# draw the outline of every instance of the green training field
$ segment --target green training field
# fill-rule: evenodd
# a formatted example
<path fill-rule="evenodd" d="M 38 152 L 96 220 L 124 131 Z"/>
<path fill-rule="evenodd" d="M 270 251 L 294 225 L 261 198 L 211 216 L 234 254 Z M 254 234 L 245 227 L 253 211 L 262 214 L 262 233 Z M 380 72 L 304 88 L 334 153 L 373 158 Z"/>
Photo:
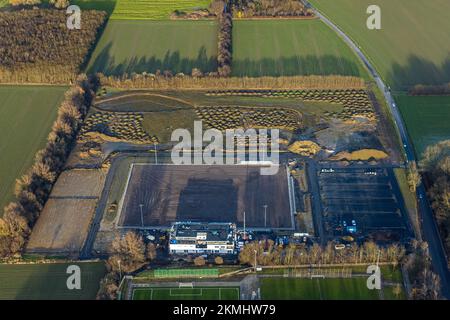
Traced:
<path fill-rule="evenodd" d="M 417 156 L 420 158 L 427 146 L 437 143 L 443 140 L 450 139 L 450 127 L 449 123 L 450 115 L 450 96 L 417 96 L 397 95 L 395 98 L 407 127 L 408 132 L 413 142 Z"/>
<path fill-rule="evenodd" d="M 198 68 L 204 72 L 215 71 L 217 67 L 217 25 L 215 21 L 135 21 L 122 20 L 109 22 L 92 56 L 87 69 L 89 73 L 101 72 L 107 75 L 118 75 L 135 72 L 139 73 L 169 70 L 191 74 L 192 68 Z"/>
<path fill-rule="evenodd" d="M 63 98 L 66 87 L 34 86 L 0 86 L 0 210 L 0 215 L 2 215 L 4 206 L 8 201 L 12 200 L 15 182 L 16 178 L 20 177 L 32 164 L 36 152 L 45 146 L 47 136 L 56 117 L 58 107 Z"/>
<path fill-rule="evenodd" d="M 144 288 L 134 289 L 132 299 L 135 300 L 239 300 L 240 295 L 238 287 L 203 287 L 185 288 L 153 287 L 151 288 Z"/>
<path fill-rule="evenodd" d="M 319 20 L 303 20 L 243 20 L 235 21 L 233 27 L 233 54 L 232 71 L 234 76 L 261 76 L 265 75 L 274 76 L 305 75 L 334 75 L 332 74 L 359 76 L 367 77 L 367 74 L 356 56 L 344 42 L 327 26 Z"/>
<path fill-rule="evenodd" d="M 154 270 L 154 278 L 172 278 L 189 277 L 193 278 L 194 277 L 218 277 L 219 273 L 217 268 L 205 268 L 201 269 L 158 269 Z"/>
<path fill-rule="evenodd" d="M 316 279 L 294 278 L 263 278 L 260 280 L 261 284 L 261 293 L 262 299 L 269 300 L 273 299 L 278 300 L 376 300 L 381 298 L 378 290 L 369 290 L 366 285 L 366 277 L 360 278 L 336 278 Z M 389 288 L 385 288 L 384 291 L 393 290 Z M 392 294 L 386 295 L 391 299 Z"/>
<path fill-rule="evenodd" d="M 169 19 L 171 14 L 176 10 L 183 12 L 190 12 L 196 9 L 204 9 L 209 7 L 211 0 L 116 0 L 115 7 L 110 19 L 147 19 L 160 20 Z"/>
<path fill-rule="evenodd" d="M 72 264 L 65 263 L 55 264 L 1 265 L 0 263 L 0 299 L 26 299 L 40 300 L 47 299 L 51 300 L 88 299 L 95 299 L 99 287 L 100 279 L 105 275 L 105 267 L 102 262 L 90 263 L 71 263 L 79 266 L 81 270 L 81 290 L 68 290 L 66 283 L 67 279 L 70 275 L 66 273 L 67 267 Z"/>
<path fill-rule="evenodd" d="M 437 84 L 450 81 L 450 27 L 450 20 L 447 15 L 450 10 L 450 0 L 432 0 L 428 1 L 412 0 L 310 0 L 312 4 L 333 21 L 359 44 L 375 65 L 380 74 L 390 85 L 398 90 L 417 83 L 430 84 Z M 381 9 L 382 30 L 369 30 L 366 26 L 367 15 L 366 11 L 369 5 L 379 5 Z"/>

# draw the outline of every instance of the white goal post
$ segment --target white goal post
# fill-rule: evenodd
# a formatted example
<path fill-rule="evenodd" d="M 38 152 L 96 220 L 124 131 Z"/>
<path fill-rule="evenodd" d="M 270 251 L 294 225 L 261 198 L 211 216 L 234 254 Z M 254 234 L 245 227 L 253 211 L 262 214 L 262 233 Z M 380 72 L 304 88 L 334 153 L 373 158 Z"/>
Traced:
<path fill-rule="evenodd" d="M 194 286 L 192 282 L 188 283 L 179 283 L 179 288 L 193 288 Z"/>

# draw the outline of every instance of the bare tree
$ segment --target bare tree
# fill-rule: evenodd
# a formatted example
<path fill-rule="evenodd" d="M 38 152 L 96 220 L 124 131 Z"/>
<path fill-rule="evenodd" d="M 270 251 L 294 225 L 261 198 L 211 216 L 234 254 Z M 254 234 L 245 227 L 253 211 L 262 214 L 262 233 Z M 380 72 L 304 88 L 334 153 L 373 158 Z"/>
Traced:
<path fill-rule="evenodd" d="M 204 266 L 206 263 L 205 259 L 201 256 L 199 256 L 194 259 L 194 264 L 197 266 Z"/>
<path fill-rule="evenodd" d="M 116 235 L 116 236 L 111 245 L 111 250 L 110 250 L 112 254 L 108 260 L 108 264 L 113 271 L 118 272 L 123 272 L 127 273 L 132 272 L 138 269 L 144 265 L 145 261 L 145 245 L 143 241 L 142 237 L 131 231 L 128 231 L 124 236 Z"/>

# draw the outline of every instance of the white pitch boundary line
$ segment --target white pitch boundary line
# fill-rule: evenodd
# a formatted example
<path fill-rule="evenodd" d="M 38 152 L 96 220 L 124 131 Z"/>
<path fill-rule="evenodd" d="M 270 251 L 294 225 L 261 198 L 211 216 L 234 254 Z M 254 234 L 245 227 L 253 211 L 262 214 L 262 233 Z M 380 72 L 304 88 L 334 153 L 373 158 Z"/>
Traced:
<path fill-rule="evenodd" d="M 127 193 L 133 170 L 134 166 L 134 163 L 131 163 L 130 168 L 128 173 L 127 182 L 125 186 L 125 188 L 120 201 L 119 204 L 118 213 L 118 218 L 116 221 L 116 227 L 118 227 L 118 224 L 120 220 L 122 213 L 124 200 Z"/>
<path fill-rule="evenodd" d="M 169 294 L 171 297 L 184 296 L 203 296 L 203 288 L 170 288 Z M 184 290 L 188 289 L 191 290 L 200 290 L 200 293 L 197 294 L 193 293 L 177 293 L 173 294 L 172 291 L 173 290 L 181 290 L 179 289 Z"/>

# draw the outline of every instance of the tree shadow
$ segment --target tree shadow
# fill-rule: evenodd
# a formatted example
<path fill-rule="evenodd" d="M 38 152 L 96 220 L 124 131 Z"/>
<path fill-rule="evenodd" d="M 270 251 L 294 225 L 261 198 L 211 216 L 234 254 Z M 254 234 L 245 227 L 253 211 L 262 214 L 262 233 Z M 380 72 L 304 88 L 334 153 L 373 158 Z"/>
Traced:
<path fill-rule="evenodd" d="M 237 59 L 233 60 L 232 65 L 232 72 L 234 76 L 283 76 L 306 75 L 332 75 L 361 76 L 360 68 L 357 63 L 347 59 L 330 55 L 319 56 L 308 55 L 303 57 L 295 56 L 277 59 L 266 58 L 258 60 L 246 59 L 241 60 Z"/>
<path fill-rule="evenodd" d="M 226 178 L 220 179 L 190 178 L 187 183 L 186 187 L 180 192 L 179 201 L 176 216 L 177 221 L 228 222 L 236 222 L 236 215 L 238 203 L 238 189 L 234 184 L 232 179 Z"/>
<path fill-rule="evenodd" d="M 449 55 L 445 61 L 440 66 L 431 61 L 414 55 L 410 55 L 405 65 L 401 65 L 397 63 L 393 63 L 391 70 L 386 76 L 386 80 L 395 90 L 407 90 L 412 86 L 417 84 L 432 85 L 438 85 L 450 82 L 450 52 Z"/>
<path fill-rule="evenodd" d="M 167 51 L 162 59 L 155 56 L 150 57 L 142 56 L 135 56 L 126 59 L 120 62 L 116 62 L 115 58 L 111 53 L 112 42 L 109 42 L 101 51 L 87 71 L 89 73 L 93 73 L 100 72 L 108 76 L 119 76 L 123 74 L 140 73 L 145 72 L 154 73 L 158 70 L 162 71 L 169 70 L 175 73 L 185 73 L 190 74 L 193 68 L 197 68 L 204 72 L 216 71 L 217 67 L 217 61 L 216 57 L 208 57 L 206 49 L 203 45 L 200 49 L 195 59 L 186 58 L 181 56 L 179 51 Z"/>

